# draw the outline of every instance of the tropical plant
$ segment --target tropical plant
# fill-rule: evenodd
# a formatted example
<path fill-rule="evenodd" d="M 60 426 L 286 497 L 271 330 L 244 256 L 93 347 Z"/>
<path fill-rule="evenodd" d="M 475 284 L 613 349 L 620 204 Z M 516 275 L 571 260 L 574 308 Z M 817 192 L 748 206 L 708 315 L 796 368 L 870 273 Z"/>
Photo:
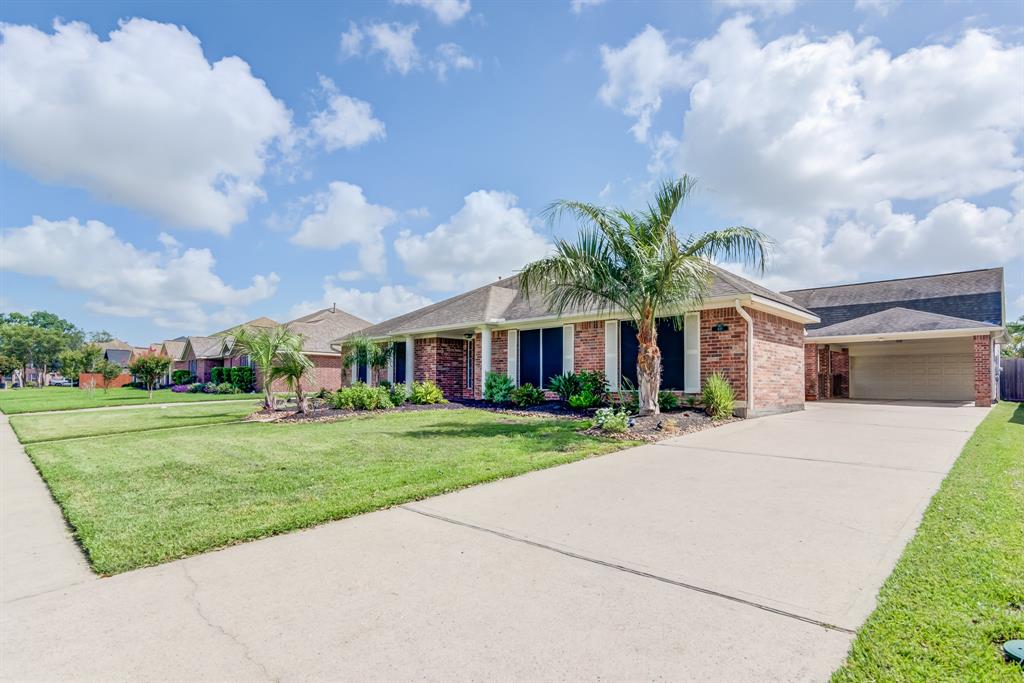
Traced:
<path fill-rule="evenodd" d="M 484 383 L 483 398 L 487 401 L 500 404 L 509 402 L 514 387 L 514 383 L 506 373 L 488 372 Z"/>
<path fill-rule="evenodd" d="M 721 420 L 732 416 L 734 405 L 734 392 L 730 384 L 721 374 L 716 372 L 709 376 L 705 382 L 702 392 L 702 400 L 708 415 L 714 420 Z"/>
<path fill-rule="evenodd" d="M 302 382 L 307 379 L 312 372 L 315 366 L 312 360 L 306 355 L 301 352 L 301 340 L 300 348 L 288 347 L 279 352 L 276 360 L 270 371 L 271 380 L 280 379 L 284 380 L 289 389 L 296 394 L 297 413 L 304 414 L 308 406 L 306 393 Z"/>
<path fill-rule="evenodd" d="M 629 413 L 620 408 L 607 407 L 598 409 L 594 416 L 594 425 L 603 431 L 614 433 L 622 433 L 628 430 L 629 424 Z"/>
<path fill-rule="evenodd" d="M 133 376 L 143 383 L 147 389 L 149 398 L 151 398 L 154 386 L 166 373 L 172 361 L 170 357 L 153 354 L 148 354 L 136 358 L 129 366 L 129 370 Z"/>
<path fill-rule="evenodd" d="M 713 260 L 735 261 L 763 270 L 771 240 L 753 228 L 738 226 L 680 238 L 671 223 L 673 216 L 695 187 L 695 179 L 685 175 L 677 180 L 664 182 L 647 208 L 638 212 L 606 208 L 578 201 L 559 200 L 545 210 L 552 224 L 568 214 L 582 224 L 575 242 L 556 240 L 554 254 L 527 265 L 520 274 L 520 285 L 526 297 L 538 293 L 557 314 L 578 309 L 621 312 L 631 317 L 637 328 L 640 414 L 658 413 L 657 397 L 661 373 L 661 354 L 657 344 L 657 318 L 670 316 L 678 326 L 683 312 L 699 308 L 712 284 Z"/>
<path fill-rule="evenodd" d="M 221 336 L 233 338 L 232 353 L 235 356 L 247 355 L 258 369 L 264 396 L 264 407 L 269 410 L 275 409 L 275 399 L 272 391 L 273 375 L 273 368 L 286 358 L 296 354 L 301 355 L 303 337 L 284 326 L 279 325 L 271 328 L 259 327 L 239 327 Z"/>
<path fill-rule="evenodd" d="M 437 385 L 427 379 L 421 382 L 414 382 L 411 388 L 411 392 L 409 396 L 409 401 L 414 404 L 432 404 L 447 403 L 442 391 Z"/>
<path fill-rule="evenodd" d="M 107 393 L 110 383 L 123 373 L 123 368 L 120 366 L 105 359 L 102 359 L 94 365 L 94 371 L 100 375 L 102 379 L 102 385 L 105 393 Z"/>
<path fill-rule="evenodd" d="M 510 397 L 511 402 L 518 407 L 528 407 L 537 405 L 543 402 L 545 397 L 543 390 L 534 386 L 530 383 L 525 383 L 512 390 Z"/>
<path fill-rule="evenodd" d="M 594 394 L 588 387 L 578 393 L 573 395 L 569 398 L 568 403 L 572 408 L 579 410 L 585 410 L 600 405 L 603 401 L 602 397 Z"/>
<path fill-rule="evenodd" d="M 549 378 L 547 386 L 549 390 L 557 394 L 562 401 L 567 401 L 574 395 L 580 393 L 583 387 L 579 376 L 575 372 L 569 371 Z"/>
<path fill-rule="evenodd" d="M 661 412 L 674 410 L 680 406 L 680 400 L 674 393 L 667 391 L 659 391 L 658 396 L 658 405 Z"/>
<path fill-rule="evenodd" d="M 394 353 L 394 344 L 389 342 L 382 343 L 374 341 L 366 337 L 356 337 L 345 342 L 344 346 L 348 348 L 348 352 L 343 356 L 343 365 L 346 370 L 355 365 L 359 367 L 365 367 L 371 370 L 378 370 L 386 368 Z"/>

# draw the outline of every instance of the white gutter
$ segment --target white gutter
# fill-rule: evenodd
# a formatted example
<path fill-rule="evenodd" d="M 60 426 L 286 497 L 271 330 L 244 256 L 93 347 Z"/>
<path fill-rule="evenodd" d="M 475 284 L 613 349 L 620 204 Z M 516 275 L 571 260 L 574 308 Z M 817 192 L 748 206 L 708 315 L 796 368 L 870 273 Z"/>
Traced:
<path fill-rule="evenodd" d="M 746 393 L 746 417 L 752 417 L 754 409 L 754 394 L 753 390 L 754 356 L 753 351 L 754 335 L 753 320 L 741 305 L 738 298 L 734 300 L 734 306 L 737 313 L 747 322 L 747 352 Z"/>
<path fill-rule="evenodd" d="M 990 327 L 979 327 L 977 328 L 963 328 L 948 330 L 930 330 L 907 332 L 879 333 L 871 333 L 855 335 L 805 336 L 805 344 L 826 344 L 887 341 L 946 338 L 965 337 L 979 335 L 998 335 L 1001 329 Z"/>

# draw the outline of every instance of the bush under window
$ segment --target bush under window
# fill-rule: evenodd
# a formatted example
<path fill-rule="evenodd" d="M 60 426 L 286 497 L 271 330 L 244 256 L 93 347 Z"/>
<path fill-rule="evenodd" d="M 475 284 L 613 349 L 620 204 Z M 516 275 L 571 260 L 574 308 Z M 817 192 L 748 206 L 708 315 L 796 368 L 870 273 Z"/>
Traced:
<path fill-rule="evenodd" d="M 491 402 L 500 404 L 509 402 L 514 388 L 514 384 L 510 377 L 504 373 L 488 372 L 486 376 L 483 394 L 484 400 Z"/>
<path fill-rule="evenodd" d="M 707 378 L 702 391 L 702 401 L 709 416 L 714 420 L 725 419 L 732 416 L 734 405 L 734 392 L 728 381 L 720 373 L 715 373 Z"/>
<path fill-rule="evenodd" d="M 537 405 L 544 401 L 544 391 L 536 387 L 529 383 L 526 383 L 512 390 L 510 397 L 511 402 L 518 407 L 528 407 Z"/>
<path fill-rule="evenodd" d="M 413 383 L 409 401 L 414 404 L 431 404 L 446 403 L 442 390 L 435 384 L 428 380 Z"/>

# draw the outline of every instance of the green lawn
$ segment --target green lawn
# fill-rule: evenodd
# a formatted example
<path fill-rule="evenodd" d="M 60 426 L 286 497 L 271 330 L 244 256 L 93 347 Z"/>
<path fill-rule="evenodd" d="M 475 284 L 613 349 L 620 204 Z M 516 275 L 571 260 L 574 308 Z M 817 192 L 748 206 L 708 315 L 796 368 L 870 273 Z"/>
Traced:
<path fill-rule="evenodd" d="M 150 403 L 190 402 L 246 398 L 246 395 L 229 394 L 175 393 L 168 389 L 156 390 L 150 400 L 147 391 L 129 387 L 113 388 L 105 392 L 101 389 L 87 390 L 75 387 L 44 387 L 33 388 L 0 390 L 0 411 L 9 415 L 28 412 L 73 410 L 85 408 L 126 405 L 143 405 Z"/>
<path fill-rule="evenodd" d="M 254 400 L 246 403 L 198 403 L 169 406 L 95 412 L 91 411 L 66 411 L 34 415 L 14 415 L 9 422 L 23 444 L 79 437 L 126 433 L 197 425 L 238 422 L 261 404 Z"/>
<path fill-rule="evenodd" d="M 237 542 L 313 525 L 487 481 L 605 453 L 631 445 L 577 434 L 578 422 L 540 418 L 523 418 L 472 409 L 377 414 L 330 423 L 244 423 L 30 444 L 25 448 L 49 485 L 97 572 L 108 574 L 171 560 Z"/>
<path fill-rule="evenodd" d="M 928 507 L 919 529 L 880 592 L 877 608 L 858 633 L 845 665 L 834 674 L 833 683 L 889 681 L 1024 681 L 1024 669 L 1003 660 L 999 645 L 1009 639 L 1024 639 L 1024 404 L 999 403 L 977 429 Z"/>

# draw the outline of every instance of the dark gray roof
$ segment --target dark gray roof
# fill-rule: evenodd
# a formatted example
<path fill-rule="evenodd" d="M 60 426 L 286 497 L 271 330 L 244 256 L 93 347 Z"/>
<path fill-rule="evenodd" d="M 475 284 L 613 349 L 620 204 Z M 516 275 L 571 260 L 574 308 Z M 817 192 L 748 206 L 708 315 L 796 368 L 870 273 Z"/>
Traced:
<path fill-rule="evenodd" d="M 1003 268 L 998 268 L 978 270 L 832 286 L 788 291 L 784 293 L 803 306 L 812 310 L 822 308 L 860 304 L 901 301 L 1001 292 L 1003 287 Z"/>
<path fill-rule="evenodd" d="M 832 337 L 841 337 L 859 335 L 875 335 L 947 330 L 988 328 L 998 330 L 998 326 L 969 319 L 955 317 L 898 307 L 894 307 L 885 310 L 824 327 L 808 331 L 807 338 Z"/>
<path fill-rule="evenodd" d="M 512 276 L 359 330 L 356 334 L 374 337 L 382 337 L 403 334 L 420 330 L 455 329 L 496 321 L 511 322 L 550 317 L 553 313 L 540 296 L 525 297 L 519 286 L 518 276 Z M 753 294 L 809 314 L 808 310 L 787 296 L 763 287 L 716 266 L 712 266 L 713 279 L 709 297 L 739 296 Z M 580 308 L 566 311 L 566 316 L 590 313 L 597 310 Z"/>
<path fill-rule="evenodd" d="M 127 367 L 131 362 L 132 350 L 128 349 L 108 348 L 104 353 L 106 360 L 122 367 Z"/>

